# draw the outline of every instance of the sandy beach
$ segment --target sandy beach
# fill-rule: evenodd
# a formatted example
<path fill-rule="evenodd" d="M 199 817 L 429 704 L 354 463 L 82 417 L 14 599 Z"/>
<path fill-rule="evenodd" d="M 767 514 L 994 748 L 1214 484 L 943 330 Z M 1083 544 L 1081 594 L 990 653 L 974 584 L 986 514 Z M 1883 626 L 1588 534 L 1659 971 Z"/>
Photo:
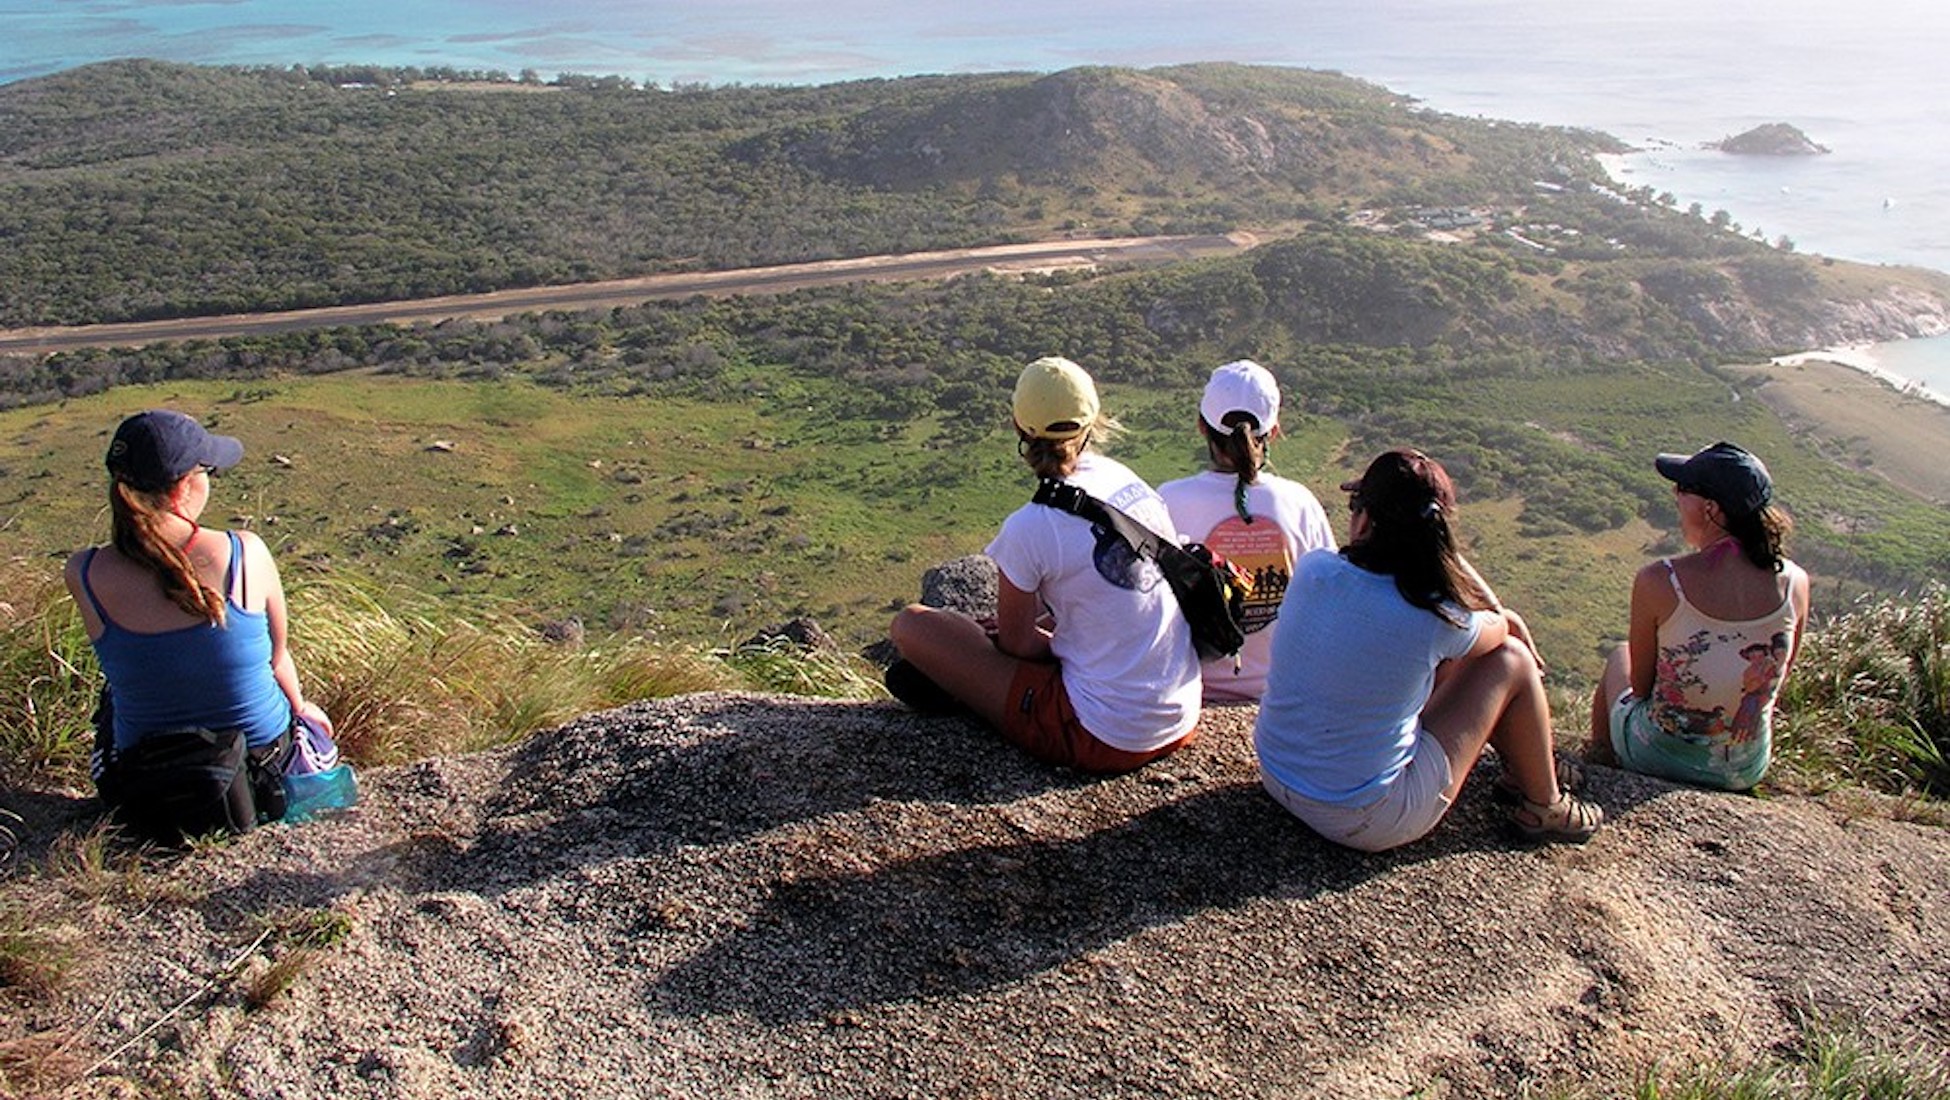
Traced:
<path fill-rule="evenodd" d="M 1932 388 L 1925 382 L 1888 369 L 1875 352 L 1875 345 L 1853 345 L 1779 356 L 1769 360 L 1772 366 L 1797 367 L 1814 361 L 1846 367 L 1864 374 L 1903 395 L 1950 407 L 1950 396 Z"/>
<path fill-rule="evenodd" d="M 1841 349 L 1779 357 L 1768 363 L 1724 368 L 1739 376 L 1766 379 L 1754 392 L 1796 431 L 1814 437 L 1833 458 L 1877 473 L 1899 487 L 1938 504 L 1950 504 L 1950 469 L 1940 459 L 1950 441 L 1950 406 L 1942 398 L 1880 368 L 1867 354 Z"/>

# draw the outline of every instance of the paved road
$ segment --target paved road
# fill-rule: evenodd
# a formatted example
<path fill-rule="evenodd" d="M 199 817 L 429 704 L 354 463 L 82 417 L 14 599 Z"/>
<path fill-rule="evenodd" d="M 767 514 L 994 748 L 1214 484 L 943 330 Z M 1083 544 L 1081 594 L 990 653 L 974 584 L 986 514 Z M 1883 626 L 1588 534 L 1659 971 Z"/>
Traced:
<path fill-rule="evenodd" d="M 938 278 L 987 269 L 1018 270 L 1113 263 L 1161 263 L 1236 252 L 1258 243 L 1247 233 L 1225 235 L 1090 239 L 860 258 L 713 272 L 649 276 L 615 281 L 278 312 L 80 326 L 0 330 L 0 354 L 40 355 L 81 348 L 223 338 L 334 326 L 431 322 L 456 318 L 495 319 L 523 312 L 609 308 L 652 300 L 693 296 L 778 293 L 805 287 L 863 281 L 894 281 Z"/>

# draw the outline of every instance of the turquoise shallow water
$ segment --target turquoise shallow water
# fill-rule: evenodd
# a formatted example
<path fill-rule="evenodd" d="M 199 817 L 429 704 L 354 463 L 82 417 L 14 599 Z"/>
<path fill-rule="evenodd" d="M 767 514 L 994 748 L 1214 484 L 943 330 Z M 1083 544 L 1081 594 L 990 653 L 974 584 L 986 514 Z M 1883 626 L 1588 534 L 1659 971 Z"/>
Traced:
<path fill-rule="evenodd" d="M 1074 0 L 1069 3 L 851 0 L 725 0 L 707 5 L 688 0 L 417 0 L 410 4 L 372 0 L 0 0 L 0 83 L 115 57 L 143 56 L 202 63 L 368 63 L 624 75 L 640 82 L 804 83 L 928 72 L 1060 69 L 1082 64 L 1153 65 L 1218 59 L 1334 69 L 1381 83 L 1449 112 L 1602 129 L 1644 148 L 1621 165 L 1619 179 L 1730 213 L 1744 228 L 1792 240 L 1798 250 L 1869 262 L 1912 264 L 1950 271 L 1950 64 L 1950 6 L 1898 0 L 1651 0 L 1595 5 L 1536 0 Z M 1699 145 L 1773 120 L 1793 123 L 1834 151 L 1820 158 L 1739 158 L 1701 150 Z M 1885 349 L 1888 366 L 1950 393 L 1950 338 Z"/>

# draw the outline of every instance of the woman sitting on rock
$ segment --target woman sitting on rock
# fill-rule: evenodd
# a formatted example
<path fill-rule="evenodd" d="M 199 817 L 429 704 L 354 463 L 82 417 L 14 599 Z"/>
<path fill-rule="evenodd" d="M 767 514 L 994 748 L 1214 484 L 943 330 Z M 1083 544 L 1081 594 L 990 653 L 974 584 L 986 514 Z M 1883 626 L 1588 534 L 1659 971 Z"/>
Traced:
<path fill-rule="evenodd" d="M 1613 651 L 1593 700 L 1591 760 L 1680 781 L 1729 790 L 1746 790 L 1760 782 L 1771 760 L 1771 714 L 1779 689 L 1796 655 L 1810 606 L 1808 575 L 1782 554 L 1790 521 L 1772 502 L 1772 480 L 1758 457 L 1722 441 L 1691 455 L 1663 454 L 1654 459 L 1658 472 L 1674 483 L 1681 537 L 1694 552 L 1648 564 L 1637 573 L 1632 591 L 1627 644 Z"/>
<path fill-rule="evenodd" d="M 248 531 L 223 531 L 200 526 L 215 474 L 240 462 L 244 448 L 236 438 L 209 434 L 190 416 L 167 410 L 151 410 L 129 417 L 118 427 L 107 455 L 112 535 L 109 545 L 82 550 L 69 558 L 64 575 L 107 680 L 93 764 L 97 785 L 112 808 L 142 807 L 164 815 L 179 792 L 147 790 L 122 766 L 167 733 L 237 731 L 260 789 L 257 801 L 273 800 L 283 813 L 278 779 L 291 750 L 294 721 L 301 717 L 329 742 L 331 720 L 303 696 L 296 667 L 286 645 L 286 608 L 278 571 L 264 542 Z M 255 824 L 252 798 L 240 796 L 225 824 L 238 829 Z M 184 759 L 185 775 L 217 766 Z M 201 819 L 186 823 L 187 832 L 213 823 Z"/>
<path fill-rule="evenodd" d="M 1244 605 L 1245 643 L 1237 657 L 1219 657 L 1203 663 L 1204 697 L 1209 701 L 1253 701 L 1264 693 L 1276 617 L 1295 562 L 1310 549 L 1336 549 L 1335 535 L 1318 499 L 1303 484 L 1264 472 L 1268 445 L 1279 436 L 1279 387 L 1271 372 L 1253 361 L 1240 360 L 1215 368 L 1202 395 L 1198 425 L 1211 468 L 1193 476 L 1165 483 L 1158 488 L 1178 529 L 1245 571 L 1254 583 Z"/>
<path fill-rule="evenodd" d="M 963 704 L 1035 758 L 1103 774 L 1130 771 L 1191 741 L 1200 710 L 1199 667 L 1188 626 L 1155 564 L 1136 556 L 1120 537 L 1068 512 L 1030 502 L 1010 515 L 986 551 L 998 567 L 997 611 L 993 635 L 980 622 L 953 611 L 911 604 L 894 619 L 889 634 L 902 659 L 888 670 L 889 690 L 921 710 Z M 1052 356 L 1027 365 L 1014 388 L 1013 407 L 1019 452 L 1039 477 L 1074 485 L 1167 538 L 1177 537 L 1163 503 L 1150 487 L 1124 466 L 1091 450 L 1118 429 L 1103 413 L 1093 381 L 1077 364 Z"/>
<path fill-rule="evenodd" d="M 1521 617 L 1505 610 L 1456 549 L 1452 526 L 1456 503 L 1452 482 L 1439 464 L 1416 450 L 1393 450 L 1376 457 L 1359 480 L 1345 483 L 1352 515 L 1348 543 L 1340 552 L 1314 551 L 1301 558 L 1286 596 L 1272 650 L 1272 670 L 1254 732 L 1263 785 L 1283 806 L 1328 840 L 1372 852 L 1408 843 L 1431 831 L 1452 805 L 1486 744 L 1496 747 L 1503 769 L 1499 791 L 1517 800 L 1512 822 L 1532 838 L 1582 841 L 1598 830 L 1603 813 L 1567 790 L 1581 780 L 1574 766 L 1556 759 L 1540 663 Z"/>

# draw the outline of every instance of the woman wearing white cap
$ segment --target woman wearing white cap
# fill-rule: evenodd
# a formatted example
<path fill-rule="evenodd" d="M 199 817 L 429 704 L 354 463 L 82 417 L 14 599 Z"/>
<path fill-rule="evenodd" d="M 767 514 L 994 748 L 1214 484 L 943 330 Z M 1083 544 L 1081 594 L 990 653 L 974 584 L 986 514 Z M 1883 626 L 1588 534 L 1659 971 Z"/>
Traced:
<path fill-rule="evenodd" d="M 1124 773 L 1190 742 L 1200 710 L 1199 667 L 1188 626 L 1155 564 L 1137 557 L 1120 537 L 1068 512 L 1030 502 L 1010 515 L 986 550 L 998 567 L 998 604 L 993 637 L 979 622 L 952 611 L 911 604 L 894 619 L 889 633 L 902 658 L 888 673 L 889 690 L 922 710 L 945 702 L 963 704 L 1037 759 L 1095 772 Z M 1031 363 L 1021 373 L 1012 398 L 1019 453 L 1039 477 L 1073 485 L 1166 537 L 1176 537 L 1167 511 L 1156 493 L 1128 468 L 1091 450 L 1118 429 L 1102 412 L 1095 385 L 1081 367 L 1051 356 Z"/>
<path fill-rule="evenodd" d="M 1245 644 L 1236 658 L 1224 657 L 1205 662 L 1202 671 L 1205 698 L 1214 701 L 1255 701 L 1264 693 L 1275 620 L 1295 562 L 1310 549 L 1336 550 L 1335 536 L 1318 499 L 1303 484 L 1265 472 L 1267 447 L 1279 434 L 1280 391 L 1272 373 L 1251 360 L 1237 360 L 1214 369 L 1200 402 L 1199 431 L 1206 444 L 1210 470 L 1161 485 L 1158 490 L 1180 532 L 1205 545 L 1247 573 L 1254 583 L 1244 605 Z"/>
<path fill-rule="evenodd" d="M 272 789 L 289 755 L 294 718 L 301 717 L 329 741 L 331 724 L 323 711 L 304 697 L 286 639 L 286 609 L 278 571 L 267 547 L 255 534 L 207 528 L 198 522 L 211 497 L 211 476 L 242 461 L 243 445 L 234 437 L 211 435 L 192 417 L 169 410 L 151 410 L 126 418 L 118 427 L 105 460 L 110 477 L 111 542 L 73 554 L 64 575 L 107 680 L 94 761 L 94 777 L 110 805 L 160 792 L 130 790 L 118 781 L 118 763 L 154 736 L 186 730 L 238 731 L 255 769 L 269 776 Z M 232 821 L 232 826 L 248 829 L 252 820 Z"/>
<path fill-rule="evenodd" d="M 1673 482 L 1681 536 L 1695 552 L 1649 564 L 1637 573 L 1632 591 L 1627 644 L 1613 651 L 1593 701 L 1591 759 L 1662 777 L 1729 790 L 1751 789 L 1763 776 L 1771 760 L 1771 715 L 1776 695 L 1798 650 L 1810 603 L 1808 575 L 1783 555 L 1783 542 L 1792 525 L 1772 502 L 1772 480 L 1760 459 L 1731 443 L 1719 442 L 1692 455 L 1661 454 L 1654 461 L 1660 474 Z"/>

